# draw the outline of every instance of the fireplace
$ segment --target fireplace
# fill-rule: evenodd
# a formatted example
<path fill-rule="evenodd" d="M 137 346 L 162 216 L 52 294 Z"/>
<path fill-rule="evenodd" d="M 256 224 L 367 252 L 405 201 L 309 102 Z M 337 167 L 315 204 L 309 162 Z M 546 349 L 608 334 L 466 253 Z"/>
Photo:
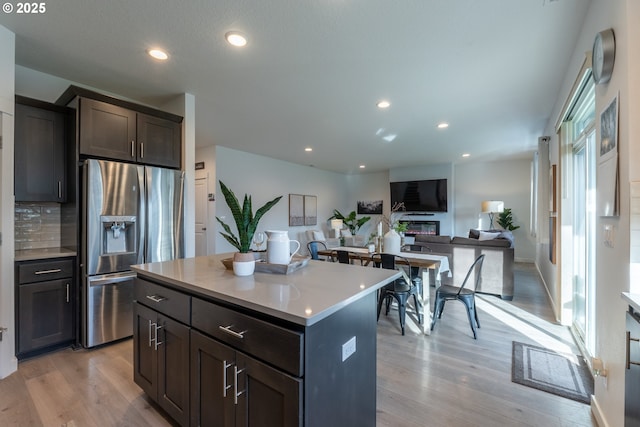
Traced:
<path fill-rule="evenodd" d="M 440 235 L 440 221 L 428 220 L 419 220 L 413 221 L 401 220 L 400 223 L 405 224 L 409 224 L 406 233 L 405 231 L 405 236 L 426 235 Z"/>

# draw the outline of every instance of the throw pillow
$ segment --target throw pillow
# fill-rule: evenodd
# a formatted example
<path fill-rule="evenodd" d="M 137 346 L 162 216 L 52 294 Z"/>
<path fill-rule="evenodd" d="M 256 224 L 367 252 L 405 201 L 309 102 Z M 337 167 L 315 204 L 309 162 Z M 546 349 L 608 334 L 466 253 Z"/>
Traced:
<path fill-rule="evenodd" d="M 326 241 L 323 231 L 313 231 L 313 240 L 322 241 Z"/>
<path fill-rule="evenodd" d="M 482 241 L 485 240 L 492 240 L 498 237 L 501 233 L 499 232 L 490 232 L 480 231 L 478 240 Z"/>

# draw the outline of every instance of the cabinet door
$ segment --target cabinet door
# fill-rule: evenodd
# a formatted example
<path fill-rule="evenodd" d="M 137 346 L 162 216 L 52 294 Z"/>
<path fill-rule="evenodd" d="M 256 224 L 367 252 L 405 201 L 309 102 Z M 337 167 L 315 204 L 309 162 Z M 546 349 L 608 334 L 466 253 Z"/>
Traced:
<path fill-rule="evenodd" d="M 157 330 L 158 382 L 157 402 L 166 412 L 182 426 L 187 426 L 189 422 L 189 372 L 190 328 L 158 313 L 157 322 Z"/>
<path fill-rule="evenodd" d="M 134 362 L 134 382 L 140 386 L 154 401 L 157 401 L 157 380 L 158 376 L 157 355 L 155 348 L 155 328 L 157 317 L 156 312 L 138 303 L 134 303 L 133 312 Z"/>
<path fill-rule="evenodd" d="M 627 343 L 627 368 L 625 371 L 625 426 L 640 426 L 640 366 L 636 364 L 640 362 L 640 342 L 636 340 L 640 339 L 640 316 L 635 312 L 635 316 L 627 312 L 626 317 Z"/>
<path fill-rule="evenodd" d="M 302 380 L 288 375 L 241 353 L 237 353 L 236 360 L 239 371 L 238 386 L 240 394 L 236 411 L 237 426 L 246 426 L 250 427 L 263 426 L 278 426 L 287 427 L 302 426 Z"/>
<path fill-rule="evenodd" d="M 65 115 L 59 112 L 48 110 L 27 105 L 16 104 L 15 115 L 15 201 L 66 202 L 65 153 L 66 148 L 65 137 Z"/>
<path fill-rule="evenodd" d="M 191 426 L 233 427 L 235 423 L 234 384 L 235 350 L 197 332 L 192 330 L 191 335 Z"/>
<path fill-rule="evenodd" d="M 119 160 L 136 161 L 136 150 L 135 146 L 136 134 L 136 112 L 110 104 L 86 98 L 80 98 L 80 136 L 79 149 L 81 154 Z"/>
<path fill-rule="evenodd" d="M 137 122 L 138 162 L 151 165 L 175 168 L 180 168 L 181 164 L 181 124 L 163 119 L 138 113 Z"/>
<path fill-rule="evenodd" d="M 73 283 L 71 278 L 18 285 L 18 355 L 31 351 L 71 341 L 74 337 L 73 328 Z"/>

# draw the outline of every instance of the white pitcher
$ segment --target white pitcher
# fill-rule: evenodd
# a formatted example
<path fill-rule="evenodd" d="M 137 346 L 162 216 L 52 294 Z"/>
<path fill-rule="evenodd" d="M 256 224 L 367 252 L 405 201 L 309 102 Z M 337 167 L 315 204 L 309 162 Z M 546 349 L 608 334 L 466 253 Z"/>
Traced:
<path fill-rule="evenodd" d="M 267 243 L 267 262 L 273 264 L 289 264 L 293 255 L 299 251 L 300 243 L 296 240 L 289 240 L 287 231 L 270 230 L 265 232 L 268 236 Z M 295 250 L 291 251 L 291 242 L 296 244 Z"/>

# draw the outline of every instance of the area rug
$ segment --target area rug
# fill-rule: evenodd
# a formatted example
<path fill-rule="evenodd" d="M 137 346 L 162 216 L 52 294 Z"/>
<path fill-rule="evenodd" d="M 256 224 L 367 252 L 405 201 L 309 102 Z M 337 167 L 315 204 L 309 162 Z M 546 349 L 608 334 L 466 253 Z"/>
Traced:
<path fill-rule="evenodd" d="M 524 343 L 513 341 L 512 358 L 512 382 L 517 383 L 584 403 L 589 405 L 590 397 L 593 393 L 593 379 L 583 358 L 579 355 L 558 353 L 552 350 Z"/>

